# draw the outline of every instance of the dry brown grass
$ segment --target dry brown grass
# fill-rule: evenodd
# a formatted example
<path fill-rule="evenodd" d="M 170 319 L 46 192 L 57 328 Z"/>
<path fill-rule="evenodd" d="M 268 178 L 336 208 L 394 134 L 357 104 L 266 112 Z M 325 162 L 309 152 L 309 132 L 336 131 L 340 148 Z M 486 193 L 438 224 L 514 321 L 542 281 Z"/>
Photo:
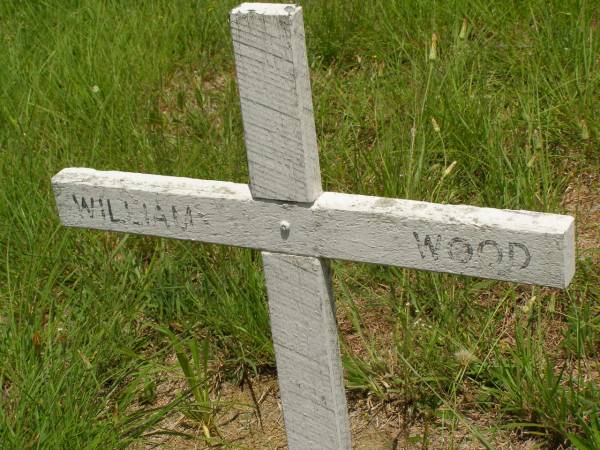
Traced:
<path fill-rule="evenodd" d="M 369 397 L 350 402 L 349 409 L 354 449 L 367 450 L 418 449 L 441 450 L 449 448 L 471 450 L 484 448 L 465 423 L 457 421 L 445 422 L 438 418 L 425 422 L 421 420 L 409 425 L 403 421 L 403 413 L 390 403 L 378 402 Z M 260 450 L 282 450 L 287 449 L 282 410 L 276 379 L 270 376 L 255 377 L 251 382 L 259 404 L 260 418 L 249 389 L 226 383 L 221 386 L 219 396 L 221 402 L 231 404 L 231 408 L 224 408 L 218 417 L 219 429 L 225 448 L 246 448 Z M 184 433 L 190 435 L 192 439 L 168 434 L 156 434 L 146 439 L 145 443 L 134 447 L 138 449 L 200 449 L 219 448 L 215 443 L 211 445 L 204 440 L 201 429 L 189 421 L 180 413 L 174 413 L 160 423 L 155 431 Z M 488 431 L 497 426 L 498 418 L 489 413 L 483 413 L 473 410 L 466 415 L 469 425 L 481 431 L 496 449 L 526 450 L 539 448 L 539 443 L 531 439 L 524 439 L 518 433 L 509 431 Z M 182 389 L 182 385 L 170 376 L 157 387 L 156 406 L 164 405 L 173 399 L 173 392 Z"/>
<path fill-rule="evenodd" d="M 591 257 L 596 264 L 600 262 L 600 173 L 582 172 L 571 181 L 566 190 L 563 200 L 563 206 L 568 212 L 576 217 L 577 237 L 577 246 L 581 257 Z"/>

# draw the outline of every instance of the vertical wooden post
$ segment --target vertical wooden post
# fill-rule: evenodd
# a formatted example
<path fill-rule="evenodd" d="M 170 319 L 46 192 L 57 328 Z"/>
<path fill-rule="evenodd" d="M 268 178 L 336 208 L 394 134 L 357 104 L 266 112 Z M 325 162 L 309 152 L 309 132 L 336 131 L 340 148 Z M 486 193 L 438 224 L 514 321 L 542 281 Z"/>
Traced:
<path fill-rule="evenodd" d="M 328 263 L 318 258 L 263 252 L 263 261 L 268 293 L 271 326 L 276 355 L 278 379 L 282 399 L 289 450 L 306 449 L 350 449 L 350 436 L 336 320 Z"/>
<path fill-rule="evenodd" d="M 254 3 L 245 3 L 231 11 L 230 18 L 252 192 L 253 197 L 283 201 L 311 203 L 321 194 L 321 183 L 305 43 L 302 8 L 294 5 Z M 310 449 L 351 449 L 351 443 L 330 275 L 327 262 L 318 258 L 262 252 L 268 294 L 271 324 L 289 450 Z M 293 238 L 294 225 L 282 217 L 277 219 L 282 239 Z"/>
<path fill-rule="evenodd" d="M 234 46 L 237 74 L 250 176 L 252 197 L 300 202 L 313 202 L 321 193 L 321 183 L 310 84 L 306 54 L 302 9 L 294 5 L 245 3 L 231 11 L 231 29 Z"/>

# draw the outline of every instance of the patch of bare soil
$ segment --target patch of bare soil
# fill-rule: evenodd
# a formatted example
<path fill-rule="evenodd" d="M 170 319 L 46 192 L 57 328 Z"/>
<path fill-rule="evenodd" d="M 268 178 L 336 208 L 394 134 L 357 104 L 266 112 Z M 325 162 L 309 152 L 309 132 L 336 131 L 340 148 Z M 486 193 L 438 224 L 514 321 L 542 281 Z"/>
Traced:
<path fill-rule="evenodd" d="M 563 200 L 563 205 L 569 213 L 575 216 L 576 220 L 577 245 L 581 257 L 591 257 L 595 263 L 600 263 L 600 173 L 586 173 L 584 172 L 574 178 L 567 188 Z"/>
<path fill-rule="evenodd" d="M 219 390 L 219 403 L 224 405 L 217 414 L 219 437 L 210 442 L 205 439 L 202 429 L 179 412 L 175 412 L 160 423 L 143 444 L 135 444 L 135 449 L 191 449 L 236 448 L 275 450 L 287 450 L 282 409 L 276 379 L 272 377 L 260 377 L 252 380 L 252 390 L 226 383 Z M 349 410 L 354 450 L 427 449 L 433 450 L 450 448 L 469 450 L 485 448 L 471 430 L 476 428 L 494 448 L 521 450 L 539 448 L 539 441 L 527 440 L 509 431 L 490 431 L 499 420 L 490 415 L 473 412 L 467 415 L 465 422 L 455 421 L 448 422 L 435 418 L 426 423 L 421 421 L 409 425 L 405 423 L 402 413 L 396 410 L 393 405 L 373 402 L 369 398 L 353 401 L 349 406 Z M 158 393 L 167 394 L 157 404 L 165 404 L 173 389 L 182 388 L 171 380 L 158 388 Z M 176 434 L 187 434 L 187 438 Z"/>

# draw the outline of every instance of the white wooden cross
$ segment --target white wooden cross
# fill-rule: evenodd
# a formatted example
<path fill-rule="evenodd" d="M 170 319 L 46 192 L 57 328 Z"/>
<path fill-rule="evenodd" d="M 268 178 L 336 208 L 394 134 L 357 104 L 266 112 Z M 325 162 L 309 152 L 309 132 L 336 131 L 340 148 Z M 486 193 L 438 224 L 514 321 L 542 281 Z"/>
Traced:
<path fill-rule="evenodd" d="M 574 277 L 574 218 L 562 215 L 439 204 L 322 191 L 301 7 L 295 5 L 246 3 L 232 10 L 230 16 L 251 185 L 227 182 L 67 167 L 51 180 L 61 221 L 67 226 L 117 231 L 252 248 L 262 251 L 279 382 L 289 449 L 349 449 L 351 444 L 333 298 L 327 259 L 358 261 L 565 288 Z"/>

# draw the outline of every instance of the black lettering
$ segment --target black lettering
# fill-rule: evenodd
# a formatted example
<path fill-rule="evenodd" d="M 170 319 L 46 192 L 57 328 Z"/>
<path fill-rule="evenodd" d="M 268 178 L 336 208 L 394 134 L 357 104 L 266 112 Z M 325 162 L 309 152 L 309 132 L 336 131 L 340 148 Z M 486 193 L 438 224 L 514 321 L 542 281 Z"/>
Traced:
<path fill-rule="evenodd" d="M 92 206 L 88 206 L 88 204 L 83 196 L 82 195 L 80 204 L 77 200 L 77 197 L 73 193 L 72 198 L 73 200 L 77 206 L 80 213 L 83 219 L 83 214 L 82 214 L 84 210 L 88 213 L 90 219 L 94 217 L 94 201 L 93 196 L 90 200 L 90 205 Z"/>
<path fill-rule="evenodd" d="M 145 218 L 146 225 L 149 225 L 150 223 L 148 212 L 147 204 L 143 203 L 144 216 Z"/>
<path fill-rule="evenodd" d="M 525 245 L 520 243 L 510 242 L 509 245 L 509 259 L 512 265 L 514 260 L 515 254 L 515 247 L 520 248 L 523 252 L 525 256 L 525 261 L 520 267 L 521 270 L 529 266 L 531 259 L 530 253 L 528 249 Z"/>
<path fill-rule="evenodd" d="M 168 221 L 166 216 L 162 211 L 161 207 L 157 204 L 155 208 L 154 219 L 155 222 L 163 222 L 168 229 L 169 227 Z"/>
<path fill-rule="evenodd" d="M 101 209 L 100 210 L 103 220 L 105 220 L 106 216 L 105 217 L 105 212 L 103 207 L 103 203 L 102 199 L 98 199 L 98 202 Z"/>
<path fill-rule="evenodd" d="M 140 226 L 141 225 L 143 225 L 139 222 L 134 220 L 131 220 L 132 214 L 128 207 L 128 203 L 127 201 L 123 201 L 125 210 L 127 211 L 127 214 L 129 221 L 130 219 L 132 224 Z"/>
<path fill-rule="evenodd" d="M 116 218 L 114 216 L 111 204 L 110 199 L 106 199 L 107 206 L 109 214 L 110 221 L 113 223 L 125 223 L 125 220 Z"/>
<path fill-rule="evenodd" d="M 192 213 L 192 209 L 188 206 L 186 207 L 186 211 L 182 219 L 182 222 L 180 222 L 180 218 L 177 210 L 175 206 L 172 206 L 172 213 L 174 221 L 178 226 L 180 226 L 183 231 L 187 231 L 188 226 L 193 224 Z"/>
<path fill-rule="evenodd" d="M 188 226 L 193 225 L 192 212 L 192 211 L 191 207 L 187 206 L 186 208 L 186 212 L 184 216 L 183 221 L 182 229 L 187 232 Z"/>
<path fill-rule="evenodd" d="M 436 238 L 435 247 L 432 243 L 431 236 L 426 234 L 423 244 L 421 243 L 418 232 L 413 232 L 413 235 L 416 241 L 422 259 L 426 259 L 426 253 L 424 247 L 428 248 L 434 260 L 439 260 L 439 248 L 441 241 L 441 235 L 435 235 Z"/>
<path fill-rule="evenodd" d="M 451 259 L 458 262 L 462 263 L 466 263 L 470 261 L 473 255 L 473 249 L 469 242 L 464 239 L 456 237 L 451 240 L 448 245 L 448 253 Z M 458 244 L 461 248 L 456 248 Z"/>
<path fill-rule="evenodd" d="M 481 259 L 483 256 L 485 247 L 492 247 L 495 249 L 496 253 L 496 259 L 495 263 L 497 264 L 501 263 L 503 257 L 503 253 L 501 249 L 495 241 L 491 240 L 485 240 L 481 242 L 480 242 L 478 246 L 478 255 Z"/>

